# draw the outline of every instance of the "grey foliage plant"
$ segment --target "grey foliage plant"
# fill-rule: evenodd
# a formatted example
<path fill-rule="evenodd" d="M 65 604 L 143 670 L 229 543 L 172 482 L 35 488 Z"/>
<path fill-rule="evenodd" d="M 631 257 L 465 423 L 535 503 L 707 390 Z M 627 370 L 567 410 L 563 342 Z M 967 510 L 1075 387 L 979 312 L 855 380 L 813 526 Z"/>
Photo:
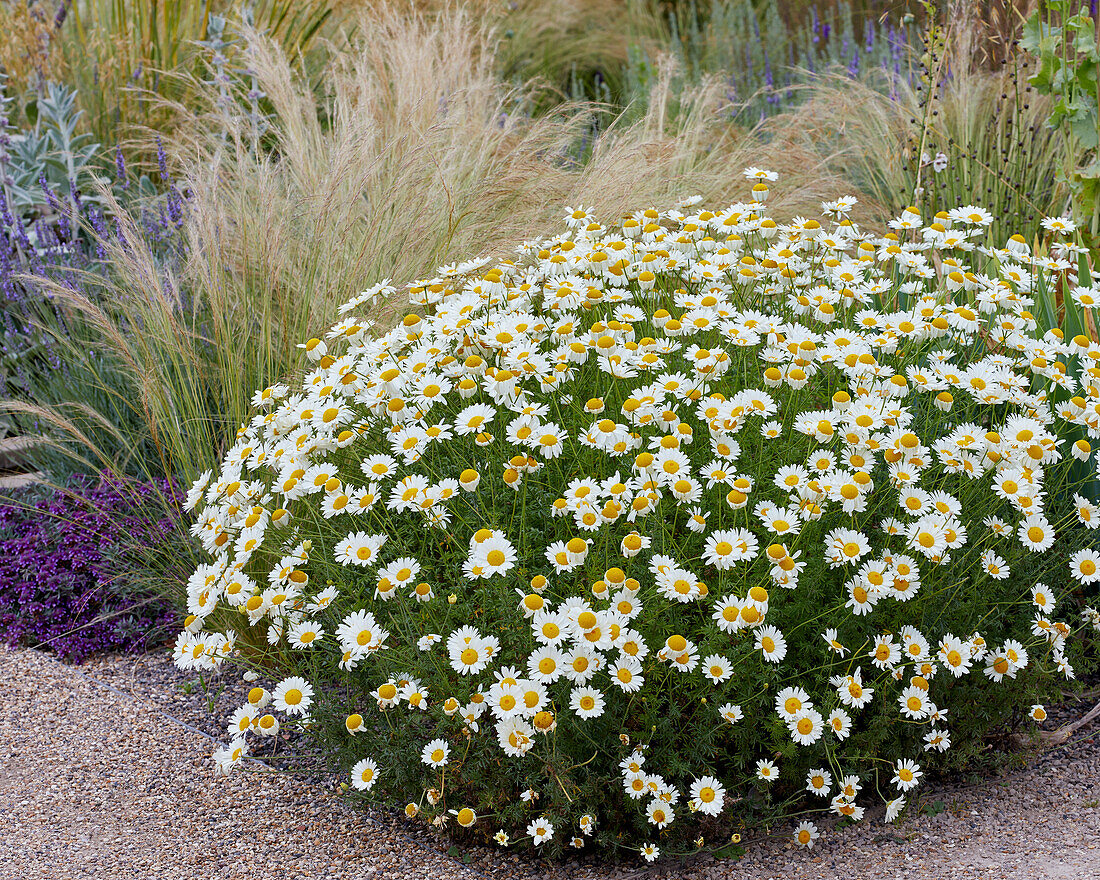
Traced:
<path fill-rule="evenodd" d="M 78 130 L 82 112 L 76 106 L 76 91 L 64 85 L 47 83 L 43 93 L 34 103 L 37 117 L 32 127 L 17 129 L 12 126 L 7 110 L 14 98 L 3 93 L 4 80 L 0 79 L 0 182 L 5 204 L 12 217 L 29 226 L 28 233 L 35 242 L 34 220 L 53 219 L 61 212 L 76 216 L 80 212 L 78 200 L 96 202 L 100 199 L 98 189 L 111 181 L 101 175 L 97 158 L 103 151 L 91 135 Z"/>

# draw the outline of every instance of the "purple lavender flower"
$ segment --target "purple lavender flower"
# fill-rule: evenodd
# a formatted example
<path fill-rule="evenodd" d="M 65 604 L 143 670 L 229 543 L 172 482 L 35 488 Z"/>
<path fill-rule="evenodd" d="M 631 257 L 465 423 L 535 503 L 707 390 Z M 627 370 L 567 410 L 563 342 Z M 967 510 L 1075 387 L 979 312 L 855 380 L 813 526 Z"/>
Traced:
<path fill-rule="evenodd" d="M 115 158 L 116 180 L 121 189 L 126 190 L 129 186 L 129 181 L 123 153 L 120 145 L 116 149 Z"/>
<path fill-rule="evenodd" d="M 158 168 L 161 178 L 167 180 L 168 177 L 166 153 L 159 133 L 156 138 L 157 150 L 157 158 Z"/>
<path fill-rule="evenodd" d="M 15 222 L 6 200 L 4 192 L 0 189 L 0 222 L 6 228 L 11 227 Z"/>
<path fill-rule="evenodd" d="M 60 202 L 49 183 L 45 173 L 41 173 L 38 182 L 52 212 L 60 212 L 62 207 Z"/>

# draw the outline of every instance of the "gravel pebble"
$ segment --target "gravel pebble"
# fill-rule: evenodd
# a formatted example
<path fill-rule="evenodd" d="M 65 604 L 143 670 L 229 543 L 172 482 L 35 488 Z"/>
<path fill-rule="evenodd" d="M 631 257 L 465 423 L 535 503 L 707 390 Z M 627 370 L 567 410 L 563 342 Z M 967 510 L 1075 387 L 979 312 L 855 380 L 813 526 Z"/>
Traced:
<path fill-rule="evenodd" d="M 110 689 L 44 655 L 30 650 L 0 650 L 0 667 L 6 699 L 0 707 L 0 839 L 3 849 L 0 877 L 75 880 L 86 878 L 237 878 L 253 880 L 283 880 L 287 878 L 426 878 L 452 880 L 481 876 L 446 857 L 378 827 L 367 815 L 346 808 L 322 788 L 304 786 L 296 776 L 260 770 L 215 779 L 209 757 L 213 743 L 200 733 L 171 722 L 148 703 Z"/>
<path fill-rule="evenodd" d="M 0 878 L 103 878 L 107 877 L 222 878 L 487 878 L 526 880 L 643 878 L 781 880 L 928 878 L 932 880 L 1048 880 L 1100 878 L 1100 724 L 1081 729 L 1070 744 L 1035 755 L 1026 770 L 968 785 L 935 783 L 923 792 L 922 803 L 942 802 L 943 811 L 886 827 L 871 809 L 864 823 L 824 835 L 811 852 L 794 848 L 787 830 L 745 841 L 746 855 L 738 863 L 704 856 L 688 864 L 603 864 L 592 858 L 550 864 L 518 853 L 476 848 L 463 852 L 465 865 L 447 856 L 447 841 L 384 810 L 353 810 L 332 792 L 332 780 L 316 774 L 290 775 L 256 769 L 224 779 L 212 776 L 211 737 L 223 739 L 222 724 L 241 699 L 238 681 L 214 695 L 214 712 L 201 688 L 183 689 L 195 676 L 178 671 L 164 655 L 102 658 L 77 670 L 33 650 L 0 650 L 0 669 L 8 698 L 0 707 L 0 839 L 5 851 Z"/>

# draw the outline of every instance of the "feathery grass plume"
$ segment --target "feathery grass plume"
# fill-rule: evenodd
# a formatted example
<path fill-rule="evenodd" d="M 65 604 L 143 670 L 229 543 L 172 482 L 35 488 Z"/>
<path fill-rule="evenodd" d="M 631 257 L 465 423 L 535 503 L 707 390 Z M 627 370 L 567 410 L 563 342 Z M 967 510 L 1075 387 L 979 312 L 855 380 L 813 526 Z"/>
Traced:
<path fill-rule="evenodd" d="M 568 205 L 582 198 L 603 216 L 621 216 L 630 206 L 647 202 L 665 207 L 686 196 L 696 195 L 713 204 L 748 198 L 748 188 L 740 170 L 764 149 L 791 185 L 790 191 L 778 194 L 772 208 L 780 217 L 820 213 L 822 200 L 839 196 L 851 187 L 841 174 L 830 174 L 825 167 L 829 159 L 809 144 L 778 141 L 769 122 L 749 128 L 730 122 L 730 105 L 725 85 L 719 77 L 704 77 L 697 86 L 685 86 L 675 59 L 668 55 L 659 60 L 657 75 L 638 116 L 633 116 L 630 108 L 596 140 L 591 155 L 572 187 L 561 194 Z"/>
<path fill-rule="evenodd" d="M 527 113 L 535 89 L 509 89 L 495 76 L 490 35 L 462 11 L 433 20 L 384 12 L 374 19 L 362 18 L 354 47 L 332 57 L 323 74 L 325 95 L 319 111 L 310 83 L 295 73 L 284 53 L 255 31 L 247 34 L 246 62 L 272 106 L 268 134 L 271 152 L 253 150 L 246 120 L 221 110 L 211 89 L 196 83 L 206 107 L 190 114 L 168 145 L 192 188 L 188 269 L 206 297 L 265 298 L 263 333 L 297 330 L 299 318 L 329 310 L 334 290 L 366 287 L 388 276 L 409 280 L 453 252 L 480 248 L 492 235 L 508 239 L 527 234 L 533 207 L 543 203 L 544 176 L 557 173 L 589 120 L 588 109 L 569 108 L 533 121 Z"/>
<path fill-rule="evenodd" d="M 798 87 L 806 92 L 806 98 L 799 106 L 770 120 L 766 127 L 776 141 L 796 146 L 823 159 L 827 167 L 846 178 L 852 188 L 881 207 L 875 219 L 881 222 L 898 209 L 911 203 L 913 186 L 906 170 L 907 135 L 914 120 L 915 100 L 910 105 L 901 88 L 893 99 L 876 86 L 835 73 L 822 73 L 811 83 Z"/>
<path fill-rule="evenodd" d="M 311 89 L 274 44 L 253 32 L 248 38 L 246 62 L 273 107 L 269 133 L 277 159 L 252 150 L 240 118 L 219 118 L 215 96 L 207 93 L 209 113 L 193 112 L 168 145 L 193 188 L 192 268 L 232 266 L 231 286 L 262 278 L 264 286 L 285 291 L 285 302 L 310 302 L 316 314 L 325 313 L 333 290 L 366 287 L 389 276 L 404 282 L 457 254 L 481 250 L 487 241 L 502 249 L 545 228 L 569 198 L 597 199 L 593 207 L 608 214 L 645 200 L 667 203 L 694 193 L 718 200 L 746 192 L 738 173 L 748 152 L 749 132 L 729 125 L 721 110 L 726 97 L 714 80 L 678 95 L 666 66 L 636 121 L 614 120 L 603 132 L 593 131 L 594 104 L 569 101 L 543 116 L 530 115 L 542 92 L 536 83 L 512 88 L 499 79 L 494 62 L 495 35 L 461 9 L 430 18 L 386 11 L 360 21 L 354 47 L 334 58 L 323 74 L 328 93 L 319 112 Z M 792 171 L 804 165 L 810 153 L 788 155 Z"/>
<path fill-rule="evenodd" d="M 620 107 L 629 100 L 624 75 L 631 53 L 639 49 L 655 55 L 668 41 L 667 27 L 656 4 L 646 0 L 527 0 L 507 3 L 494 0 L 467 0 L 462 7 L 493 30 L 496 72 L 507 82 L 517 84 L 539 81 L 549 88 L 539 96 L 538 110 L 545 111 L 565 99 L 595 99 Z M 396 8 L 406 14 L 421 14 L 430 20 L 454 14 L 454 0 L 407 0 Z M 355 7 L 374 18 L 396 9 L 389 0 L 353 0 L 336 8 Z"/>
<path fill-rule="evenodd" d="M 631 54 L 640 50 L 655 54 L 667 43 L 667 29 L 654 3 L 642 0 L 530 0 L 522 4 L 509 4 L 496 26 L 498 68 L 505 79 L 519 82 L 537 79 L 574 98 L 589 97 L 623 107 L 630 99 L 625 73 Z"/>

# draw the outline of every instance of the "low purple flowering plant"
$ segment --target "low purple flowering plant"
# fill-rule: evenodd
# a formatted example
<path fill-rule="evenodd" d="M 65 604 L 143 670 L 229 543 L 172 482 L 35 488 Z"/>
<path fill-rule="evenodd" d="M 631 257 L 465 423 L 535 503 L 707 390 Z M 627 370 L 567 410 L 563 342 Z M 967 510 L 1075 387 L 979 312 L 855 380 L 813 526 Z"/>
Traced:
<path fill-rule="evenodd" d="M 105 476 L 72 478 L 62 489 L 31 488 L 9 498 L 0 498 L 0 642 L 50 649 L 65 661 L 79 663 L 98 652 L 137 651 L 160 644 L 178 623 L 169 598 L 134 581 L 130 574 L 137 569 L 147 574 L 151 560 L 173 558 L 166 550 L 184 532 L 176 513 L 166 508 L 165 500 L 174 497 L 174 486 L 165 481 L 158 484 L 119 480 Z"/>

